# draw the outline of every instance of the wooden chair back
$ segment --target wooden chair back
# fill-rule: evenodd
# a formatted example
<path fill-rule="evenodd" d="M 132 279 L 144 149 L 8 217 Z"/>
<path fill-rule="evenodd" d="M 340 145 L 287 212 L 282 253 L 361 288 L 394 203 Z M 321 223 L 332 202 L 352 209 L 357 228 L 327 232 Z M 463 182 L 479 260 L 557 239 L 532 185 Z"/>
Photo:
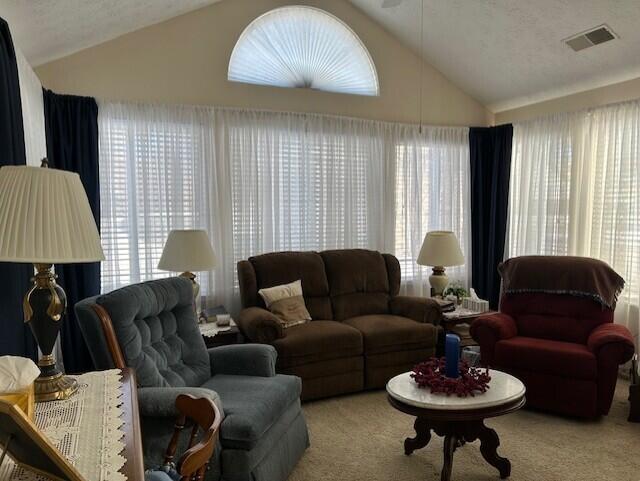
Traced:
<path fill-rule="evenodd" d="M 175 426 L 173 434 L 166 452 L 164 462 L 165 466 L 172 466 L 174 461 L 180 435 L 189 422 L 192 426 L 187 450 L 183 453 L 176 465 L 176 470 L 180 477 L 180 481 L 202 481 L 209 462 L 214 452 L 218 437 L 218 433 L 221 421 L 221 416 L 217 406 L 208 398 L 196 398 L 190 395 L 182 394 L 176 398 L 176 407 L 179 413 Z"/>

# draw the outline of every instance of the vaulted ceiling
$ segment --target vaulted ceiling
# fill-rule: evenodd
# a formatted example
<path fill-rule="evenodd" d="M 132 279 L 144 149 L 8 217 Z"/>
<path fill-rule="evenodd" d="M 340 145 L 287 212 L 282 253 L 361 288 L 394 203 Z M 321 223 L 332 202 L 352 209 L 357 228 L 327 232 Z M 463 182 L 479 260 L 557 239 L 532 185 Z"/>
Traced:
<path fill-rule="evenodd" d="M 495 112 L 640 77 L 640 0 L 424 0 L 424 58 L 460 87 Z M 420 50 L 420 0 L 405 0 L 393 8 L 383 8 L 383 0 L 349 0 L 355 5 L 416 51 Z M 620 38 L 576 53 L 565 44 L 562 39 L 606 23 Z"/>
<path fill-rule="evenodd" d="M 348 0 L 417 52 L 422 52 L 425 59 L 460 87 L 495 112 L 626 80 L 640 76 L 640 0 L 424 0 L 424 41 L 420 47 L 420 16 L 421 0 L 404 0 L 393 8 L 383 8 L 383 0 Z M 214 3 L 218 0 L 0 0 L 0 15 L 9 21 L 14 36 L 28 60 L 35 66 L 114 38 L 123 34 Z M 563 43 L 563 39 L 601 24 L 607 24 L 620 38 L 579 52 L 573 51 Z"/>
<path fill-rule="evenodd" d="M 220 0 L 0 0 L 0 15 L 10 23 L 12 33 L 25 56 L 32 65 L 36 66 L 112 39 L 124 34 L 171 18 L 219 1 Z"/>

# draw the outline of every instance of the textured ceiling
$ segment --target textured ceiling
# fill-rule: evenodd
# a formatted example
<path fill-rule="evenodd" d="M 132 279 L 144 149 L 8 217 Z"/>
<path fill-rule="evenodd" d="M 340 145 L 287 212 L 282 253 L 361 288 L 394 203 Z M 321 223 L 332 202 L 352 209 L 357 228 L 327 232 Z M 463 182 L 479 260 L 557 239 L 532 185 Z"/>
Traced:
<path fill-rule="evenodd" d="M 466 92 L 496 112 L 617 82 L 640 77 L 640 0 L 424 0 L 425 26 L 423 49 L 425 59 Z M 35 66 L 218 1 L 214 0 L 0 0 L 0 16 L 8 20 L 17 43 L 31 64 Z M 420 0 L 404 0 L 398 7 L 382 9 L 383 0 L 349 0 L 415 51 L 419 51 Z M 621 38 L 575 53 L 561 41 L 567 37 L 605 22 Z"/>
<path fill-rule="evenodd" d="M 640 77 L 640 0 L 424 0 L 424 58 L 461 88 L 495 112 L 614 83 Z M 382 9 L 383 0 L 349 0 L 415 51 L 419 51 L 420 0 L 404 0 L 398 7 Z M 575 53 L 562 42 L 563 39 L 605 23 L 621 38 Z"/>
<path fill-rule="evenodd" d="M 9 22 L 15 41 L 31 64 L 35 66 L 98 44 L 135 30 L 157 23 L 216 2 L 217 0 L 0 0 L 0 16 Z"/>

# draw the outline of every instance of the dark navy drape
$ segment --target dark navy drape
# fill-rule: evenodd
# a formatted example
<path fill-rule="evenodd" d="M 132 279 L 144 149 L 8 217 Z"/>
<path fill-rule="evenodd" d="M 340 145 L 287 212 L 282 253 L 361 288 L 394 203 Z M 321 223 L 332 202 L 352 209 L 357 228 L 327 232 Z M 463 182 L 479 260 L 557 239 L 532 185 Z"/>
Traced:
<path fill-rule="evenodd" d="M 23 121 L 18 72 L 15 52 L 8 24 L 0 17 L 0 167 L 8 165 L 22 165 L 26 164 Z M 18 264 L 1 262 L 0 267 L 0 355 L 17 355 L 35 358 L 37 353 L 36 345 L 29 328 L 23 321 L 22 300 L 30 285 L 30 279 L 33 274 L 33 266 L 29 264 Z"/>
<path fill-rule="evenodd" d="M 97 225 L 100 226 L 100 212 L 98 158 L 98 107 L 94 98 L 57 94 L 44 89 L 45 122 L 48 160 L 50 167 L 78 173 L 85 189 Z M 73 306 L 80 300 L 98 294 L 100 290 L 100 263 L 85 263 L 83 264 L 59 264 L 55 266 L 58 282 L 65 289 L 68 304 L 67 315 L 63 324 L 61 335 L 65 371 L 73 373 L 92 370 L 93 366 L 88 349 L 80 330 Z"/>
<path fill-rule="evenodd" d="M 498 264 L 503 260 L 507 225 L 509 187 L 513 129 L 511 124 L 486 128 L 471 128 L 469 133 L 471 182 L 472 250 L 472 284 L 480 297 L 489 301 L 491 308 L 498 309 L 500 290 L 500 279 L 497 269 Z"/>

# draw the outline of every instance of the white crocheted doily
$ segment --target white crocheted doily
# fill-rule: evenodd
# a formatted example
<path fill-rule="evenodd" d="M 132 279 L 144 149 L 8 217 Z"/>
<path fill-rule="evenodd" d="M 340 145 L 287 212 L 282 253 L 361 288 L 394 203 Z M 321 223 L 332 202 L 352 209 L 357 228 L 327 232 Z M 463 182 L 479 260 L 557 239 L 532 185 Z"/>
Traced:
<path fill-rule="evenodd" d="M 122 453 L 125 446 L 124 440 L 121 399 L 122 393 L 121 372 L 117 370 L 86 373 L 77 377 L 79 389 L 69 400 L 40 403 L 36 405 L 35 423 L 43 433 L 88 481 L 127 481 L 126 476 L 119 472 L 126 460 Z M 48 479 L 17 466 L 7 456 L 0 470 L 0 480 L 17 481 L 42 481 Z"/>

